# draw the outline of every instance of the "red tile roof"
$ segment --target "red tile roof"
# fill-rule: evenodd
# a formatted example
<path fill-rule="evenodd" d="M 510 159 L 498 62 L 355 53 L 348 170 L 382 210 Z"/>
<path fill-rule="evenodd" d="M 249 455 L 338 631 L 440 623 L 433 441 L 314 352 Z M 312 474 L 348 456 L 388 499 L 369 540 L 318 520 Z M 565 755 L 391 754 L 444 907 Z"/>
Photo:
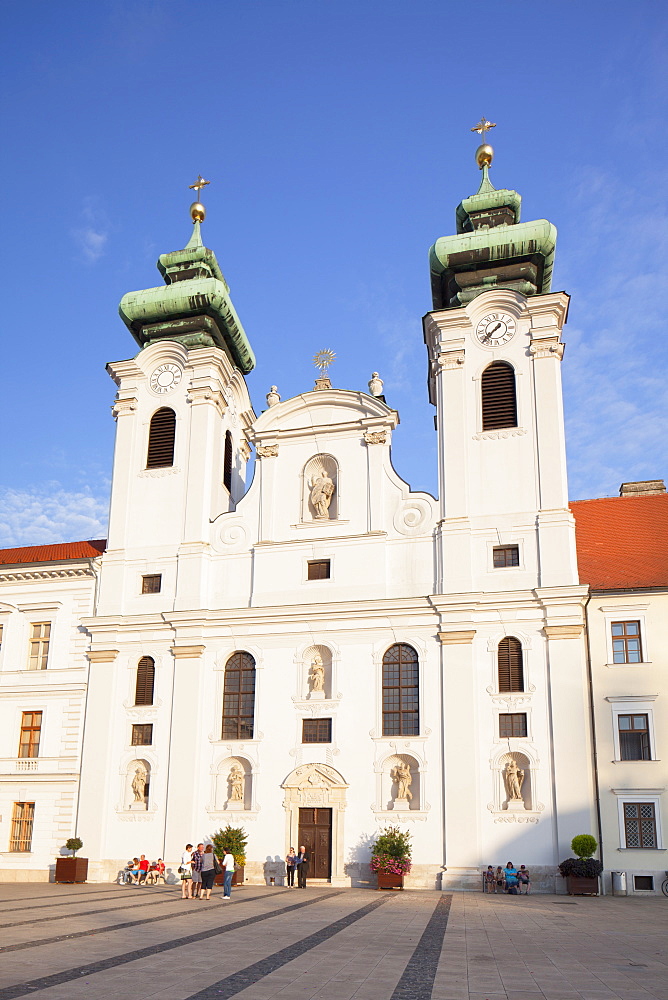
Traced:
<path fill-rule="evenodd" d="M 60 562 L 68 560 L 94 558 L 100 555 L 106 548 L 106 540 L 83 541 L 4 549 L 0 550 L 0 565 L 32 563 Z"/>
<path fill-rule="evenodd" d="M 576 522 L 576 538 L 580 583 L 589 584 L 593 589 L 625 589 L 668 586 L 668 493 L 642 496 L 627 496 L 571 502 L 570 507 Z"/>

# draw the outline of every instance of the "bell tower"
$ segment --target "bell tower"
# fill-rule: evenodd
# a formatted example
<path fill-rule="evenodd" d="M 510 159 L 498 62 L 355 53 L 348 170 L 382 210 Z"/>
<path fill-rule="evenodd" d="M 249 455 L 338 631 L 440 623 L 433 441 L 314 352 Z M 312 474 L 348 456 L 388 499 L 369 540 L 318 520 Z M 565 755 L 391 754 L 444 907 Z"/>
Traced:
<path fill-rule="evenodd" d="M 521 196 L 514 190 L 493 188 L 489 174 L 494 150 L 484 141 L 475 154 L 482 176 L 477 193 L 463 200 L 456 209 L 456 234 L 438 239 L 429 254 L 434 309 L 424 318 L 424 334 L 428 352 L 430 398 L 437 411 L 438 444 L 441 509 L 438 578 L 440 593 L 530 588 L 577 583 L 574 526 L 568 505 L 560 365 L 564 350 L 561 335 L 570 300 L 565 293 L 550 291 L 556 244 L 556 228 L 546 220 L 520 222 Z M 475 129 L 483 136 L 494 124 L 483 119 Z"/>
<path fill-rule="evenodd" d="M 244 432 L 254 417 L 244 377 L 255 365 L 253 352 L 230 298 L 229 289 L 214 253 L 202 243 L 201 226 L 206 213 L 199 199 L 191 205 L 192 235 L 183 250 L 160 255 L 157 266 L 165 285 L 127 293 L 119 304 L 120 315 L 141 349 L 134 358 L 106 366 L 118 389 L 113 411 L 117 424 L 108 540 L 100 591 L 100 614 L 131 613 L 206 606 L 210 521 L 221 513 L 232 510 L 245 491 L 246 465 L 250 452 Z M 200 176 L 194 187 L 197 195 L 208 182 Z"/>

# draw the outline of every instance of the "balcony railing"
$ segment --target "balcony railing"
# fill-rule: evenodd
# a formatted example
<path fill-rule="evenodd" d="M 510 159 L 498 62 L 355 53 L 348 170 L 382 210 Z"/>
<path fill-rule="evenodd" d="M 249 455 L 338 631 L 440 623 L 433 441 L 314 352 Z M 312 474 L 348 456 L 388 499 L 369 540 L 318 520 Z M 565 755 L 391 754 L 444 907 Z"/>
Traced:
<path fill-rule="evenodd" d="M 77 757 L 45 757 L 41 756 L 33 758 L 0 758 L 0 775 L 23 774 L 76 774 L 79 769 L 79 762 Z"/>

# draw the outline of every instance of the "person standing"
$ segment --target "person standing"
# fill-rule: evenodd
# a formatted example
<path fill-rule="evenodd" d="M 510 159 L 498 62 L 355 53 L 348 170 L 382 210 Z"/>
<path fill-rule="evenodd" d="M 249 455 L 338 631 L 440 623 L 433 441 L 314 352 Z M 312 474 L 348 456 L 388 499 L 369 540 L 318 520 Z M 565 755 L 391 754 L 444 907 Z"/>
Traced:
<path fill-rule="evenodd" d="M 215 877 L 215 858 L 212 845 L 208 844 L 205 848 L 203 853 L 201 875 L 202 881 L 200 899 L 210 899 Z"/>
<path fill-rule="evenodd" d="M 192 890 L 193 898 L 197 897 L 201 894 L 202 878 L 202 867 L 204 855 L 204 843 L 199 843 L 196 850 L 192 853 Z"/>
<path fill-rule="evenodd" d="M 223 900 L 231 900 L 231 891 L 232 879 L 235 868 L 235 861 L 233 856 L 226 846 L 222 864 L 224 876 L 223 889 Z"/>
<path fill-rule="evenodd" d="M 306 888 L 306 878 L 307 878 L 310 861 L 310 854 L 303 845 L 301 845 L 296 861 L 298 880 L 298 887 L 302 888 Z"/>
<path fill-rule="evenodd" d="M 192 844 L 187 844 L 181 858 L 181 863 L 179 867 L 179 871 L 182 885 L 182 898 L 187 899 L 192 897 L 192 875 L 191 866 L 192 852 L 193 848 Z"/>
<path fill-rule="evenodd" d="M 294 847 L 290 847 L 290 848 L 285 860 L 287 876 L 287 887 L 294 887 L 294 877 L 296 857 Z"/>
<path fill-rule="evenodd" d="M 493 866 L 489 865 L 484 875 L 484 889 L 485 893 L 495 893 L 495 886 L 496 878 Z"/>

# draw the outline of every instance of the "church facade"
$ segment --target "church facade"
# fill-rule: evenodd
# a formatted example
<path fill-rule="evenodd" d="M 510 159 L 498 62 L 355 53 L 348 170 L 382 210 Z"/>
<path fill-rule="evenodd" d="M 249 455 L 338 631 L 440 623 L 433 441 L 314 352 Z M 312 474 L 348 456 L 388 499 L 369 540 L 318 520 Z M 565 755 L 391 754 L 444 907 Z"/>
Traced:
<path fill-rule="evenodd" d="M 489 179 L 490 146 L 478 150 L 483 183 L 457 210 L 457 234 L 437 241 L 430 255 L 434 308 L 423 318 L 430 396 L 437 415 L 439 499 L 411 490 L 391 464 L 391 444 L 399 421 L 375 372 L 367 390 L 335 388 L 326 374 L 298 396 L 283 400 L 272 386 L 264 412 L 255 415 L 244 380 L 255 359 L 215 256 L 201 241 L 202 205 L 193 205 L 193 235 L 184 250 L 161 256 L 158 267 L 166 284 L 125 295 L 120 314 L 141 349 L 133 358 L 107 366 L 118 389 L 113 413 L 117 423 L 108 540 L 5 552 L 0 567 L 0 614 L 5 634 L 0 673 L 4 739 L 0 839 L 0 877 L 44 878 L 67 836 L 81 836 L 91 879 L 112 879 L 133 854 L 161 857 L 174 867 L 185 844 L 204 840 L 225 825 L 243 826 L 248 836 L 247 880 L 279 879 L 288 847 L 309 846 L 312 876 L 341 886 L 370 884 L 370 844 L 381 828 L 397 824 L 411 832 L 414 865 L 406 885 L 428 889 L 480 888 L 480 868 L 515 861 L 531 869 L 536 890 L 561 889 L 555 865 L 570 855 L 571 837 L 587 831 L 601 837 L 591 662 L 587 628 L 590 588 L 578 570 L 575 519 L 568 502 L 561 376 L 568 295 L 550 290 L 557 232 L 545 221 L 521 223 L 519 194 L 494 189 Z"/>

